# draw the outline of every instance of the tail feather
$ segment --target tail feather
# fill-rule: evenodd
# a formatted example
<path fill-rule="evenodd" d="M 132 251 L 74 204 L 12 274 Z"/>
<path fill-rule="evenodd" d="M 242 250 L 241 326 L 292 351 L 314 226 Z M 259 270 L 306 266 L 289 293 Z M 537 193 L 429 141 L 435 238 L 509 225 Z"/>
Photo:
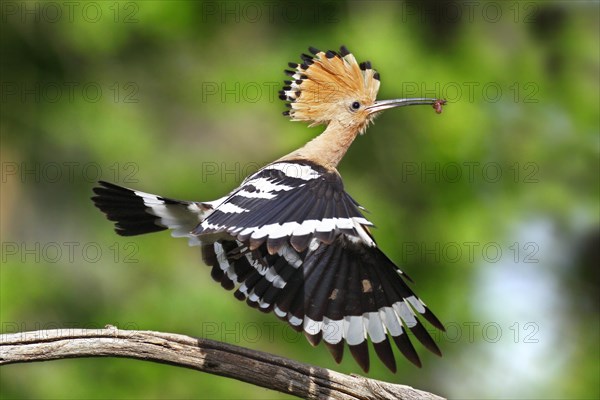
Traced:
<path fill-rule="evenodd" d="M 95 195 L 92 199 L 96 207 L 100 209 L 110 221 L 115 222 L 115 232 L 122 236 L 131 236 L 173 229 L 172 236 L 179 237 L 189 237 L 190 245 L 199 244 L 199 240 L 191 232 L 207 215 L 212 210 L 209 204 L 197 203 L 193 202 L 176 200 L 134 190 L 103 181 L 99 181 L 99 186 L 93 189 Z"/>

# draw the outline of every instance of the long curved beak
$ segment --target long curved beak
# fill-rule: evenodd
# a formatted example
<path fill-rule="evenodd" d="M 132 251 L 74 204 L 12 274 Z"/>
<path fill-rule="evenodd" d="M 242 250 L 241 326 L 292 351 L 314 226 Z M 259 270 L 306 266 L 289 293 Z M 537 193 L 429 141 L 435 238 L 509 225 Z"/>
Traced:
<path fill-rule="evenodd" d="M 403 99 L 383 100 L 377 101 L 372 105 L 365 109 L 371 114 L 383 111 L 384 110 L 398 107 L 414 105 L 432 105 L 436 112 L 441 113 L 442 105 L 446 105 L 446 100 L 430 98 L 406 98 L 408 99 Z"/>

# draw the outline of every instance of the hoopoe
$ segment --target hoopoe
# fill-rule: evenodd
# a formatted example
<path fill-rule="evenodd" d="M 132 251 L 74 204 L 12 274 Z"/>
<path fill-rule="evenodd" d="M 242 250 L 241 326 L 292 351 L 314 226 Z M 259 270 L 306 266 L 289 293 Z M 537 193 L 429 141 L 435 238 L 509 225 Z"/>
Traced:
<path fill-rule="evenodd" d="M 227 290 L 235 289 L 235 297 L 264 312 L 273 312 L 307 337 L 314 347 L 323 340 L 337 363 L 341 362 L 345 343 L 364 372 L 369 371 L 368 336 L 381 361 L 392 371 L 396 372 L 396 364 L 389 338 L 393 340 L 402 354 L 415 365 L 422 366 L 419 357 L 407 335 L 407 328 L 428 349 L 438 355 L 442 355 L 438 347 L 417 317 L 418 314 L 441 331 L 445 327 L 405 283 L 409 278 L 378 248 L 370 230 L 373 224 L 362 215 L 363 208 L 345 191 L 337 166 L 354 140 L 382 110 L 409 105 L 430 105 L 439 113 L 445 100 L 422 98 L 375 101 L 381 78 L 368 61 L 359 64 L 344 45 L 339 52 L 308 49 L 314 56 L 302 54 L 302 64 L 288 63 L 291 69 L 284 72 L 291 77 L 279 93 L 289 110 L 283 113 L 294 121 L 307 121 L 312 126 L 324 123 L 326 130 L 302 147 L 267 165 L 244 180 L 239 187 L 220 199 L 206 202 L 182 201 L 146 193 L 101 181 L 94 191 L 93 203 L 115 224 L 118 235 L 129 236 L 171 229 L 171 236 L 189 238 L 189 244 L 201 246 L 204 263 L 212 267 L 211 276 Z"/>

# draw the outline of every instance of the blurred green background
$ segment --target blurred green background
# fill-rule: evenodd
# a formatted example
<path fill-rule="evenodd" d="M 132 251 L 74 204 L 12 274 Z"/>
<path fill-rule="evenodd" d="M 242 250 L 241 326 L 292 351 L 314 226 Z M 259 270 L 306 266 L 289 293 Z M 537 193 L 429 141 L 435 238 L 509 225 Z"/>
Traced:
<path fill-rule="evenodd" d="M 5 1 L 1 2 L 1 223 L 0 320 L 3 334 L 38 329 L 115 326 L 181 333 L 234 343 L 348 373 L 361 372 L 348 353 L 338 367 L 323 346 L 314 348 L 274 317 L 250 309 L 212 281 L 197 249 L 164 233 L 132 238 L 119 238 L 88 198 L 97 178 L 176 198 L 212 201 L 235 187 L 246 175 L 306 142 L 322 130 L 287 121 L 280 113 L 286 109 L 276 96 L 288 61 L 296 62 L 309 45 L 334 50 L 344 43 L 360 60 L 370 60 L 382 77 L 379 98 L 439 96 L 450 100 L 442 116 L 425 106 L 384 112 L 364 136 L 357 139 L 339 168 L 349 193 L 369 210 L 379 245 L 417 282 L 412 286 L 448 327 L 447 334 L 434 333 L 444 355 L 441 359 L 418 347 L 424 366 L 419 370 L 400 358 L 398 374 L 389 373 L 375 360 L 369 377 L 406 384 L 453 398 L 599 398 L 599 157 L 599 6 L 597 2 L 279 2 L 49 2 Z M 92 359 L 6 366 L 0 369 L 1 398 L 284 398 L 282 394 L 206 374 L 133 360 Z"/>

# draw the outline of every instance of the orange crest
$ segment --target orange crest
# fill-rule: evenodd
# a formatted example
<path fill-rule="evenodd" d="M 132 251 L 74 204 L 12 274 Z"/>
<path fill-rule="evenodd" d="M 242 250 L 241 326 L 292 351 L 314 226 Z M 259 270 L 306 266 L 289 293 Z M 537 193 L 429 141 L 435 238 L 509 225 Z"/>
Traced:
<path fill-rule="evenodd" d="M 280 99 L 289 102 L 285 105 L 291 109 L 283 114 L 296 121 L 309 121 L 311 126 L 326 123 L 340 113 L 341 107 L 346 107 L 350 109 L 367 106 L 374 103 L 380 86 L 379 75 L 376 71 L 372 69 L 369 61 L 358 63 L 355 58 L 344 45 L 338 53 L 330 50 L 325 52 L 310 47 L 309 51 L 315 55 L 301 54 L 302 64 L 288 63 L 293 70 L 284 70 L 293 80 L 284 81 L 285 85 L 279 93 Z"/>

